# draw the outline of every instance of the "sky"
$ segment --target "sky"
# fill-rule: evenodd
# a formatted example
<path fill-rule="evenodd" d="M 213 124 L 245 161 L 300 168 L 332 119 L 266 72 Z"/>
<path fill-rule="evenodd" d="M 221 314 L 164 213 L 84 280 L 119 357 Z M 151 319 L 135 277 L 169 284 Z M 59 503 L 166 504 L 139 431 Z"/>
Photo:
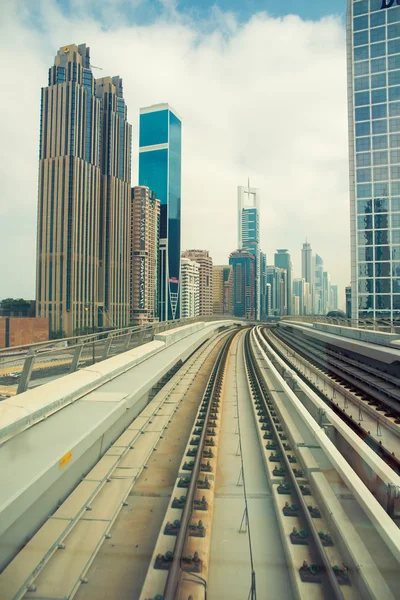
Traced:
<path fill-rule="evenodd" d="M 85 43 L 90 47 L 95 76 L 120 75 L 123 79 L 129 121 L 133 124 L 132 185 L 137 184 L 138 117 L 140 107 L 165 101 L 172 105 L 183 120 L 182 178 L 182 248 L 208 248 L 215 264 L 227 264 L 230 252 L 237 248 L 237 186 L 250 184 L 261 190 L 261 247 L 267 254 L 267 264 L 273 264 L 276 248 L 289 248 L 294 266 L 294 276 L 301 276 L 301 246 L 307 238 L 331 275 L 331 282 L 339 285 L 340 305 L 344 306 L 344 288 L 350 278 L 346 65 L 344 17 L 346 0 L 100 0 L 3 0 L 0 9 L 0 45 L 3 78 L 0 150 L 0 297 L 35 297 L 35 267 L 40 87 L 47 85 L 47 74 L 60 45 Z"/>

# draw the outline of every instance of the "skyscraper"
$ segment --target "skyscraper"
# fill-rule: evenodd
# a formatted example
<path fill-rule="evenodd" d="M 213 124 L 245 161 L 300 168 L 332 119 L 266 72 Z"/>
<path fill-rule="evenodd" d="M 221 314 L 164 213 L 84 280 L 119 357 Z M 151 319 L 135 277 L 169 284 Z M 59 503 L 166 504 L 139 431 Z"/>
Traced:
<path fill-rule="evenodd" d="M 200 279 L 199 275 L 200 271 L 200 264 L 191 259 L 182 257 L 181 262 L 181 318 L 188 318 L 200 315 Z"/>
<path fill-rule="evenodd" d="M 313 314 L 325 314 L 323 297 L 324 295 L 324 288 L 323 277 L 324 269 L 323 260 L 320 255 L 316 254 L 313 258 L 314 275 L 313 278 Z"/>
<path fill-rule="evenodd" d="M 60 47 L 49 73 L 48 87 L 42 88 L 40 127 L 36 294 L 38 316 L 49 317 L 50 329 L 62 331 L 71 336 L 75 331 L 100 325 L 127 325 L 129 313 L 129 204 L 131 129 L 126 120 L 126 108 L 122 95 L 122 81 L 117 77 L 95 81 L 90 65 L 90 53 L 85 44 Z"/>
<path fill-rule="evenodd" d="M 167 104 L 159 104 L 140 109 L 139 156 L 139 185 L 145 185 L 154 191 L 161 204 L 160 223 L 160 256 L 159 313 L 161 321 L 180 318 L 180 268 L 181 246 L 181 121 L 174 110 Z"/>
<path fill-rule="evenodd" d="M 199 315 L 204 316 L 209 316 L 213 314 L 213 270 L 212 259 L 207 250 L 203 250 L 191 249 L 192 250 L 187 250 L 182 253 L 182 257 L 191 259 L 200 265 L 199 276 Z"/>
<path fill-rule="evenodd" d="M 260 319 L 262 320 L 266 318 L 267 314 L 266 288 L 267 280 L 267 258 L 265 253 L 260 251 Z"/>
<path fill-rule="evenodd" d="M 292 292 L 293 294 L 292 285 L 292 267 L 291 258 L 288 249 L 278 249 L 275 255 L 275 266 L 286 270 L 287 274 L 287 295 L 286 299 L 287 313 L 288 315 L 292 314 L 292 306 L 291 308 L 292 300 Z"/>
<path fill-rule="evenodd" d="M 127 121 L 127 109 L 123 95 L 122 79 L 118 76 L 96 79 L 96 97 L 101 100 L 101 129 L 100 164 L 101 168 L 99 257 L 100 261 L 99 278 L 99 300 L 102 308 L 99 312 L 99 325 L 114 326 L 121 327 L 128 324 L 130 311 L 130 233 L 129 220 L 131 197 L 131 147 L 132 127 Z M 87 114 L 86 124 L 92 116 Z"/>
<path fill-rule="evenodd" d="M 302 315 L 306 314 L 306 293 L 305 280 L 302 278 L 295 278 L 293 282 L 293 291 L 294 297 L 299 297 L 298 309 L 298 313 L 292 313 Z"/>
<path fill-rule="evenodd" d="M 228 314 L 232 314 L 233 277 L 233 270 L 231 265 L 218 265 L 213 267 L 213 314 L 217 315 Z"/>
<path fill-rule="evenodd" d="M 131 255 L 130 288 L 131 322 L 141 325 L 158 320 L 158 283 L 159 237 L 160 202 L 149 188 L 145 186 L 134 186 L 131 191 Z"/>
<path fill-rule="evenodd" d="M 251 320 L 255 318 L 255 255 L 241 248 L 231 253 L 229 259 L 229 263 L 233 268 L 233 312 L 234 316 Z"/>
<path fill-rule="evenodd" d="M 247 187 L 242 186 L 238 186 L 238 248 L 246 250 L 254 255 L 255 259 L 255 318 L 260 320 L 260 235 L 259 231 L 260 205 L 260 191 L 256 188 L 250 188 L 249 184 Z"/>
<path fill-rule="evenodd" d="M 310 243 L 304 242 L 302 249 L 302 278 L 312 286 L 313 281 L 312 274 L 312 251 Z"/>
<path fill-rule="evenodd" d="M 352 318 L 365 317 L 393 320 L 400 317 L 400 99 L 400 7 L 397 2 L 389 0 L 354 0 L 348 2 L 347 19 L 348 96 L 351 228 L 351 260 Z"/>
<path fill-rule="evenodd" d="M 281 269 L 272 265 L 267 265 L 267 282 L 270 286 L 270 299 L 271 301 L 270 306 L 271 314 L 274 316 L 281 316 L 281 295 L 280 297 L 281 289 L 280 285 L 281 277 Z"/>

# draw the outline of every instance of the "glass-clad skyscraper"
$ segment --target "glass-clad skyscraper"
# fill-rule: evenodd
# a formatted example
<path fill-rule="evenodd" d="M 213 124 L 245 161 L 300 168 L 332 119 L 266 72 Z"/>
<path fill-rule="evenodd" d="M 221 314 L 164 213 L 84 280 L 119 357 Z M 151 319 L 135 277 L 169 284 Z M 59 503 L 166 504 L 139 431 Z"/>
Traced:
<path fill-rule="evenodd" d="M 250 188 L 250 184 L 247 187 L 238 185 L 238 248 L 246 250 L 254 255 L 255 259 L 255 317 L 258 321 L 261 315 L 260 282 L 260 235 L 259 224 L 260 202 L 260 191 L 256 188 Z"/>
<path fill-rule="evenodd" d="M 396 0 L 349 0 L 347 16 L 348 90 L 351 212 L 352 318 L 400 319 L 400 7 Z"/>
<path fill-rule="evenodd" d="M 161 202 L 160 225 L 159 297 L 159 316 L 161 321 L 180 318 L 180 300 L 179 296 L 180 286 L 181 223 L 181 121 L 174 110 L 167 104 L 160 104 L 140 109 L 139 156 L 139 185 L 147 186 L 152 189 Z"/>

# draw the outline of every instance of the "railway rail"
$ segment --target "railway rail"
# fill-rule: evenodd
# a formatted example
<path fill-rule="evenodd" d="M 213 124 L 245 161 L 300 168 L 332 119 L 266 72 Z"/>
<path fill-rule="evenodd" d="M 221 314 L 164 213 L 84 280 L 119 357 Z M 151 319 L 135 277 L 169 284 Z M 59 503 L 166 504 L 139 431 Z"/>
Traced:
<path fill-rule="evenodd" d="M 278 335 L 270 330 L 262 329 L 262 335 L 264 339 L 284 362 L 294 370 L 302 380 L 306 382 L 331 409 L 379 456 L 398 474 L 400 474 L 400 459 L 398 455 L 398 446 L 400 442 L 400 429 L 397 414 L 400 418 L 400 410 L 395 407 L 395 412 L 384 403 L 393 402 L 388 399 L 377 399 L 375 390 L 370 388 L 366 385 L 360 389 L 355 378 L 350 382 L 346 373 L 337 368 L 332 368 L 326 360 L 309 352 L 304 346 L 300 347 L 292 339 L 286 336 Z M 315 368 L 321 375 L 331 382 L 332 389 L 342 391 L 346 398 L 353 402 L 357 408 L 357 413 L 354 418 L 348 409 L 348 405 L 340 406 L 333 391 L 333 398 L 329 398 L 327 394 L 311 382 L 293 360 L 297 355 L 308 363 L 311 369 Z M 374 416 L 377 435 L 371 434 L 372 428 L 368 429 L 364 426 L 363 420 L 360 416 L 360 411 L 365 411 Z M 394 441 L 387 448 L 379 437 L 379 431 L 387 425 L 388 432 Z M 281 344 L 293 353 L 292 357 L 282 351 Z M 363 376 L 358 372 L 358 378 Z"/>
<path fill-rule="evenodd" d="M 278 486 L 284 491 L 290 491 L 292 503 L 285 508 L 286 513 L 298 516 L 304 528 L 299 530 L 295 528 L 291 535 L 292 543 L 301 543 L 306 541 L 313 561 L 310 565 L 307 560 L 298 568 L 301 580 L 307 582 L 319 582 L 323 587 L 323 597 L 340 600 L 344 598 L 339 584 L 352 585 L 346 568 L 341 568 L 337 565 L 332 565 L 330 559 L 327 555 L 324 545 L 331 542 L 331 536 L 319 533 L 314 523 L 315 516 L 319 514 L 318 508 L 312 506 L 305 499 L 305 494 L 309 495 L 309 482 L 298 483 L 298 478 L 302 474 L 293 450 L 284 440 L 287 438 L 276 412 L 275 407 L 261 378 L 260 370 L 251 347 L 250 338 L 250 332 L 247 332 L 245 340 L 245 354 L 249 380 L 259 420 L 266 432 L 264 436 L 267 440 L 267 447 L 273 450 L 272 457 L 275 464 L 274 473 L 282 476 L 282 483 Z"/>

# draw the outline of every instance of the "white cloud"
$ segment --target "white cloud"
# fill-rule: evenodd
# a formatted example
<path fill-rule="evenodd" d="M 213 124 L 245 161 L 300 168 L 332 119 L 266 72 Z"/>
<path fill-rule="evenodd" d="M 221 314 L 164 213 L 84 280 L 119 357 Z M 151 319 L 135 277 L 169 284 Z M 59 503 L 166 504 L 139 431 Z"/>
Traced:
<path fill-rule="evenodd" d="M 330 18 L 317 22 L 306 22 L 294 16 L 274 20 L 264 13 L 257 14 L 246 24 L 238 23 L 232 14 L 215 10 L 209 23 L 195 23 L 177 16 L 174 2 L 164 1 L 169 16 L 148 26 L 130 25 L 120 17 L 124 0 L 108 0 L 112 26 L 106 29 L 92 14 L 80 11 L 75 18 L 63 15 L 51 0 L 40 4 L 47 9 L 37 14 L 34 28 L 20 3 L 18 12 L 9 2 L 0 29 L 0 50 L 6 57 L 3 66 L 3 108 L 0 114 L 2 135 L 1 154 L 0 253 L 1 257 L 0 297 L 15 295 L 34 297 L 38 136 L 40 87 L 47 84 L 47 71 L 60 45 L 86 42 L 90 47 L 93 64 L 102 67 L 102 76 L 119 74 L 123 77 L 129 117 L 134 129 L 133 150 L 133 184 L 137 183 L 137 153 L 138 111 L 140 106 L 166 101 L 176 108 L 183 122 L 182 246 L 209 248 L 215 263 L 227 262 L 229 253 L 236 248 L 236 186 L 246 184 L 249 175 L 253 186 L 261 188 L 261 243 L 270 264 L 276 248 L 290 248 L 296 273 L 300 274 L 300 249 L 306 237 L 322 257 L 334 283 L 339 283 L 341 296 L 349 279 L 349 210 L 348 189 L 345 36 L 343 25 L 338 19 Z"/>

